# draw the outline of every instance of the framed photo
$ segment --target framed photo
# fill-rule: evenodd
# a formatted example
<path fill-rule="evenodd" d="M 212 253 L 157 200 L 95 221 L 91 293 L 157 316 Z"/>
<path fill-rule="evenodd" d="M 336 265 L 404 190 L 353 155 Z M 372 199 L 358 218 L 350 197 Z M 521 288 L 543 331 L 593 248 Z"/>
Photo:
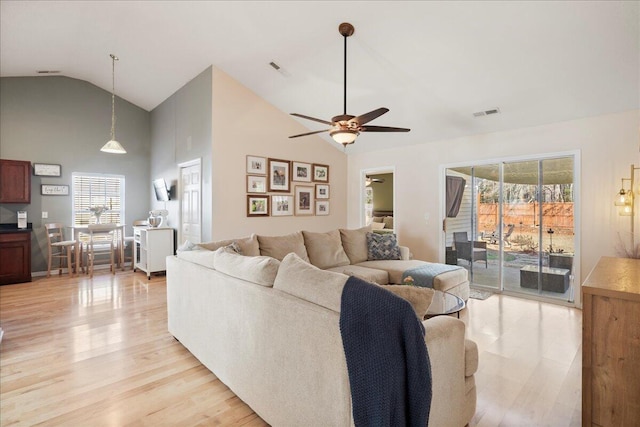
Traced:
<path fill-rule="evenodd" d="M 255 196 L 247 195 L 247 217 L 262 216 L 269 216 L 269 196 Z"/>
<path fill-rule="evenodd" d="M 313 164 L 313 181 L 318 182 L 329 182 L 329 165 Z"/>
<path fill-rule="evenodd" d="M 69 195 L 69 185 L 57 185 L 41 184 L 41 195 L 49 195 L 64 196 Z"/>
<path fill-rule="evenodd" d="M 294 207 L 294 197 L 291 195 L 271 195 L 271 216 L 289 216 L 293 215 Z"/>
<path fill-rule="evenodd" d="M 314 194 L 315 190 L 313 186 L 295 186 L 295 215 L 314 215 Z"/>
<path fill-rule="evenodd" d="M 316 191 L 316 199 L 329 199 L 330 197 L 330 189 L 328 184 L 317 184 L 315 185 Z"/>
<path fill-rule="evenodd" d="M 247 163 L 246 166 L 246 174 L 262 175 L 266 175 L 267 161 L 266 157 L 261 157 L 257 156 L 247 155 L 246 158 Z"/>
<path fill-rule="evenodd" d="M 259 176 L 247 175 L 247 193 L 267 193 L 267 176 Z"/>
<path fill-rule="evenodd" d="M 322 216 L 329 215 L 330 211 L 329 210 L 329 201 L 316 201 L 315 210 L 315 214 L 318 216 Z"/>
<path fill-rule="evenodd" d="M 291 163 L 290 161 L 268 158 L 268 191 L 273 192 L 290 192 L 290 169 Z"/>
<path fill-rule="evenodd" d="M 61 175 L 61 165 L 57 164 L 48 164 L 34 163 L 33 168 L 34 168 L 33 172 L 35 176 L 39 176 L 60 177 Z"/>
<path fill-rule="evenodd" d="M 312 164 L 293 161 L 291 180 L 293 181 L 306 182 L 312 182 Z"/>

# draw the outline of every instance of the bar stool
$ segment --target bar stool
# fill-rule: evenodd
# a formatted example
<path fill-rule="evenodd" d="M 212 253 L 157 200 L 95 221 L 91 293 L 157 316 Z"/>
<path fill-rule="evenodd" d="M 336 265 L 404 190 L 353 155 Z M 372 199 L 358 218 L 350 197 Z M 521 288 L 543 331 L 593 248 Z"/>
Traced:
<path fill-rule="evenodd" d="M 77 242 L 74 240 L 64 240 L 64 225 L 60 223 L 50 223 L 45 225 L 45 229 L 47 234 L 48 250 L 48 266 L 47 277 L 51 277 L 52 261 L 55 257 L 59 260 L 58 269 L 59 275 L 62 273 L 63 261 L 64 260 L 70 276 L 73 276 L 73 257 L 77 252 Z M 76 261 L 76 271 L 77 269 L 77 258 Z"/>
<path fill-rule="evenodd" d="M 88 227 L 89 240 L 87 244 L 87 258 L 89 269 L 89 273 L 90 277 L 93 277 L 93 269 L 96 256 L 105 255 L 110 255 L 110 267 L 112 274 L 115 274 L 115 256 L 117 244 L 115 240 L 116 230 L 120 227 L 115 224 L 90 224 Z"/>

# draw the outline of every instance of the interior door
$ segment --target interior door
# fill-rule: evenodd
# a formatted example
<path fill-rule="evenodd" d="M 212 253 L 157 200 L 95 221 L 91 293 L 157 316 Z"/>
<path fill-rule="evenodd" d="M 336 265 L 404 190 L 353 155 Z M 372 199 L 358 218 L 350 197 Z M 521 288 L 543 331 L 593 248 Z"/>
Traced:
<path fill-rule="evenodd" d="M 181 166 L 181 201 L 180 216 L 181 220 L 180 231 L 181 229 L 180 244 L 188 240 L 194 243 L 201 243 L 201 231 L 202 227 L 201 214 L 201 195 L 202 191 L 201 172 L 201 165 L 199 161 L 198 163 L 185 166 Z"/>

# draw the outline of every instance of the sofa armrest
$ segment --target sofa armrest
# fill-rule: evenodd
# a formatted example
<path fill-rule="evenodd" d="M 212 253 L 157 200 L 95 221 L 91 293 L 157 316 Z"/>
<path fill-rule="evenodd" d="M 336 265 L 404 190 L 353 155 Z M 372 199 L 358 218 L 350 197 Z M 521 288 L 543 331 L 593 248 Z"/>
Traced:
<path fill-rule="evenodd" d="M 479 360 L 477 344 L 473 341 L 466 339 L 465 342 L 465 376 L 469 377 L 473 375 L 477 372 Z"/>
<path fill-rule="evenodd" d="M 408 247 L 402 246 L 399 245 L 398 248 L 399 246 L 401 256 L 401 260 L 409 260 L 411 259 L 411 255 L 410 250 Z"/>
<path fill-rule="evenodd" d="M 466 362 L 465 325 L 461 320 L 447 316 L 437 316 L 424 321 L 425 333 L 425 339 L 430 359 L 432 379 L 432 393 L 433 397 L 429 421 L 429 425 L 440 426 L 465 426 L 469 421 L 466 417 L 467 409 L 474 409 L 475 403 L 475 391 L 471 397 L 466 394 Z"/>

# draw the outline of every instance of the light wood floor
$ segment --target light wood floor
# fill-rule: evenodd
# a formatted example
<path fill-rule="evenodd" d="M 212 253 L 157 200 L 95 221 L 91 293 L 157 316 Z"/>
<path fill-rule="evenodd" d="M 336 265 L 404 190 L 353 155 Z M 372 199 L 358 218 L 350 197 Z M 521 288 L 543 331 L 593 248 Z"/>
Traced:
<path fill-rule="evenodd" d="M 114 276 L 104 272 L 90 278 L 40 278 L 32 283 L 0 286 L 0 326 L 6 331 L 0 347 L 0 423 L 3 427 L 19 425 L 112 426 L 137 425 L 212 425 L 261 426 L 266 424 L 171 336 L 166 329 L 166 289 L 163 275 L 148 281 L 143 273 L 119 272 Z M 479 344 L 480 367 L 476 376 L 479 408 L 471 426 L 571 426 L 580 424 L 580 357 L 581 314 L 578 310 L 503 296 L 493 296 L 486 301 L 471 300 L 463 319 L 468 325 L 468 335 Z"/>

